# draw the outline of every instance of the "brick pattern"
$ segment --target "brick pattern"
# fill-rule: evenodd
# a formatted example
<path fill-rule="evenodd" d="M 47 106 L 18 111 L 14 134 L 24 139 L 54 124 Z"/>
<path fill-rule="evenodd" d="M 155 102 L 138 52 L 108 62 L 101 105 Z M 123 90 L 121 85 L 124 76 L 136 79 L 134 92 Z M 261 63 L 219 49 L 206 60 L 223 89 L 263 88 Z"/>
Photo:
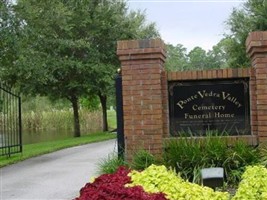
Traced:
<path fill-rule="evenodd" d="M 254 108 L 255 110 L 252 116 L 255 121 L 255 126 L 254 131 L 258 131 L 257 132 L 259 138 L 259 142 L 267 141 L 267 31 L 259 31 L 255 32 L 251 32 L 246 41 L 247 54 L 248 54 L 251 60 L 252 64 L 252 76 L 251 76 L 254 81 L 254 89 L 255 89 L 253 94 L 254 98 Z"/>
<path fill-rule="evenodd" d="M 258 135 L 258 129 L 257 131 L 258 126 L 257 111 L 257 104 L 256 87 L 256 81 L 255 70 L 254 68 L 250 68 L 250 111 L 251 127 L 251 131 L 253 134 L 254 135 Z"/>
<path fill-rule="evenodd" d="M 173 72 L 169 72 L 168 75 L 168 79 L 169 81 L 186 80 L 201 80 L 216 79 L 239 78 L 250 77 L 251 72 L 250 68 L 242 68 L 234 69 L 229 68 L 225 69 L 205 70 L 197 71 L 193 71 Z"/>
<path fill-rule="evenodd" d="M 167 72 L 163 72 L 161 79 L 162 87 L 162 94 L 163 100 L 162 98 L 163 111 L 162 109 L 163 115 L 163 136 L 164 138 L 169 137 L 169 110 L 168 93 L 168 85 L 167 76 Z"/>
<path fill-rule="evenodd" d="M 163 138 L 168 125 L 167 114 L 167 84 L 166 75 L 163 66 L 165 59 L 165 44 L 159 39 L 155 39 L 151 40 L 143 40 L 119 41 L 117 45 L 117 54 L 121 63 L 121 67 L 123 91 L 124 128 L 125 142 L 125 154 L 126 160 L 131 161 L 133 155 L 137 150 L 142 149 L 149 150 L 152 154 L 157 155 L 162 153 L 163 143 Z"/>

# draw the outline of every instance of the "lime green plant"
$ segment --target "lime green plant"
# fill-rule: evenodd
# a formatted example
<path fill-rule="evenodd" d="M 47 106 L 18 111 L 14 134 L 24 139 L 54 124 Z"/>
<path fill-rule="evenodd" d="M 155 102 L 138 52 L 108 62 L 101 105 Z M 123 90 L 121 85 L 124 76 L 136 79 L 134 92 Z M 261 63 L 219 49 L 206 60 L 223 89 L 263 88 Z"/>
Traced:
<path fill-rule="evenodd" d="M 256 166 L 247 166 L 246 170 L 242 176 L 242 180 L 239 185 L 238 189 L 235 196 L 234 196 L 232 200 L 266 200 L 267 198 L 267 170 L 264 166 L 260 165 Z"/>
<path fill-rule="evenodd" d="M 164 165 L 160 166 L 152 165 L 141 172 L 134 170 L 128 174 L 131 177 L 132 183 L 127 185 L 127 187 L 130 187 L 139 185 L 143 187 L 146 192 L 154 193 L 161 192 L 166 194 L 167 199 L 174 200 L 182 199 L 199 200 L 229 200 L 229 194 L 225 192 L 217 192 L 212 189 L 207 187 L 203 187 L 197 184 L 192 183 L 185 181 L 173 170 L 168 170 Z"/>

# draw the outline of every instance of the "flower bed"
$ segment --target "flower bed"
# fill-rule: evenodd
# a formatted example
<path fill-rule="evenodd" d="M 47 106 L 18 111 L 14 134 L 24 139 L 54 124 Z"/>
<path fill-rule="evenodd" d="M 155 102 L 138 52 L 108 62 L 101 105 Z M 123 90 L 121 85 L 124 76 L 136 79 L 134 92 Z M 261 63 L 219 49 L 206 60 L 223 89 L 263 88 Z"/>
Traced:
<path fill-rule="evenodd" d="M 192 183 L 185 181 L 178 175 L 173 171 L 169 170 L 164 166 L 160 166 L 152 165 L 142 172 L 134 171 L 130 172 L 129 176 L 130 176 L 133 183 L 126 186 L 134 186 L 141 185 L 145 191 L 153 193 L 156 192 L 162 192 L 166 195 L 167 199 L 174 200 L 178 199 L 201 200 L 201 199 L 206 200 L 206 199 L 213 200 L 229 200 L 229 194 L 221 192 L 216 192 L 212 189 L 208 187 L 203 187 L 197 184 Z"/>
<path fill-rule="evenodd" d="M 230 194 L 226 192 L 217 192 L 210 188 L 201 186 L 184 180 L 172 170 L 167 170 L 166 166 L 160 166 L 152 165 L 140 172 L 121 167 L 113 174 L 104 174 L 95 179 L 93 183 L 88 183 L 80 190 L 80 197 L 76 198 L 76 200 L 141 200 L 163 200 L 167 199 L 172 200 L 184 199 L 197 200 L 227 200 L 231 199 Z M 236 194 L 232 199 L 235 200 L 267 200 L 267 169 L 262 166 L 250 166 L 242 176 L 243 180 L 241 182 Z"/>
<path fill-rule="evenodd" d="M 131 179 L 128 175 L 130 171 L 124 167 L 120 167 L 115 173 L 111 174 L 105 174 L 95 179 L 93 183 L 88 183 L 81 189 L 79 198 L 76 198 L 76 200 L 122 200 L 120 199 L 129 200 L 166 200 L 166 199 L 163 193 L 156 193 L 154 194 L 145 192 L 143 188 L 140 186 L 129 187 L 125 187 L 125 185 L 130 183 Z"/>

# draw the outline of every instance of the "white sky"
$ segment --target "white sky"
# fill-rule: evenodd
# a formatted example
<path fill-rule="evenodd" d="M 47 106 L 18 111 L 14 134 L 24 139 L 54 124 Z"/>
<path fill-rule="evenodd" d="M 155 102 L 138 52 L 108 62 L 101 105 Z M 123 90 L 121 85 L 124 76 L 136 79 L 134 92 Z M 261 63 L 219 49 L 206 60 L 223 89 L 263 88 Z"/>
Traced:
<path fill-rule="evenodd" d="M 156 22 L 158 28 L 160 32 L 161 36 L 165 43 L 170 43 L 174 45 L 181 44 L 189 51 L 198 46 L 206 50 L 210 50 L 212 46 L 217 44 L 223 37 L 223 35 L 226 31 L 226 27 L 225 22 L 229 17 L 234 7 L 241 7 L 241 5 L 244 0 L 205 0 L 166 0 L 128 0 L 129 9 L 134 10 L 140 9 L 146 11 L 147 20 L 150 22 Z"/>

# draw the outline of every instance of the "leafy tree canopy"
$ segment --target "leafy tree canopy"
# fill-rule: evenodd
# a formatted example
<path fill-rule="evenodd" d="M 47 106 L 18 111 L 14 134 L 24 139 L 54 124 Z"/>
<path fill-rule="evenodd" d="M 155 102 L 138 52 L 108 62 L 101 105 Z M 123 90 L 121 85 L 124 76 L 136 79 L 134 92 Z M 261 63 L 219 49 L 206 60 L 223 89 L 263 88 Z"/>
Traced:
<path fill-rule="evenodd" d="M 170 44 L 167 45 L 167 50 L 166 69 L 169 71 L 178 71 L 199 70 L 224 68 L 228 66 L 226 66 L 226 55 L 224 45 L 225 41 L 221 41 L 221 42 L 214 46 L 212 50 L 208 51 L 208 52 L 200 47 L 196 47 L 192 49 L 188 54 L 186 48 L 182 46 L 184 45 L 179 44 L 175 46 L 174 46 Z"/>
<path fill-rule="evenodd" d="M 178 44 L 175 46 L 171 44 L 167 44 L 166 47 L 167 55 L 166 62 L 165 66 L 168 71 L 184 71 L 186 68 L 188 63 L 188 59 L 186 53 L 187 50 L 186 49 L 183 45 L 179 44 Z"/>
<path fill-rule="evenodd" d="M 1 71 L 5 71 L 2 76 L 11 83 L 15 83 L 26 93 L 46 95 L 55 98 L 67 98 L 72 104 L 74 110 L 75 128 L 75 136 L 79 136 L 78 105 L 78 99 L 83 96 L 88 95 L 95 95 L 99 96 L 102 106 L 106 106 L 106 100 L 114 84 L 113 77 L 119 64 L 116 54 L 116 44 L 117 40 L 128 39 L 141 39 L 159 36 L 154 23 L 147 23 L 146 18 L 144 13 L 140 11 L 129 11 L 124 1 L 110 0 L 83 0 L 79 1 L 73 0 L 17 0 L 17 4 L 14 7 L 13 13 L 20 23 L 20 31 L 16 32 L 20 34 L 16 43 L 19 47 L 18 56 L 10 62 L 8 68 L 3 65 L 1 67 Z M 108 127 L 106 123 L 104 130 Z"/>
<path fill-rule="evenodd" d="M 250 67 L 250 62 L 246 54 L 245 42 L 249 32 L 256 31 L 263 31 L 267 30 L 267 0 L 247 0 L 243 5 L 241 9 L 234 9 L 231 14 L 227 22 L 228 28 L 230 31 L 230 33 L 226 35 L 227 42 L 225 47 L 226 47 L 227 56 L 229 59 L 227 64 L 231 67 Z"/>
<path fill-rule="evenodd" d="M 1 67 L 0 70 L 0 76 L 3 77 L 4 73 L 7 77 L 9 75 L 8 68 L 9 68 L 14 65 L 14 64 L 17 60 L 19 56 L 19 48 L 20 50 L 19 42 L 20 30 L 21 32 L 20 22 L 16 17 L 10 1 L 6 0 L 2 0 L 0 3 L 0 39 L 1 37 L 0 44 L 0 66 L 5 66 L 5 68 Z"/>

